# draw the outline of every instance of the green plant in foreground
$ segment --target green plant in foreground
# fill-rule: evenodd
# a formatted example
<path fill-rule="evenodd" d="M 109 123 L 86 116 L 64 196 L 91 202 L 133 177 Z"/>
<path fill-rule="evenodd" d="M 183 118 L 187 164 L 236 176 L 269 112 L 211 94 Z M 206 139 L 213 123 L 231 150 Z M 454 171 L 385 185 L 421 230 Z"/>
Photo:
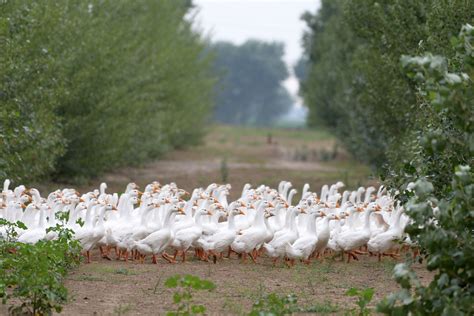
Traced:
<path fill-rule="evenodd" d="M 359 310 L 353 309 L 351 311 L 352 314 L 360 316 L 370 315 L 372 310 L 367 307 L 367 306 L 373 298 L 374 290 L 373 288 L 358 289 L 356 288 L 350 288 L 345 294 L 348 296 L 355 296 L 358 298 L 357 305 L 359 306 Z"/>
<path fill-rule="evenodd" d="M 177 290 L 173 296 L 173 301 L 176 306 L 176 311 L 168 311 L 167 316 L 180 315 L 193 315 L 204 314 L 206 310 L 205 306 L 201 304 L 194 304 L 192 294 L 193 290 L 212 290 L 215 288 L 215 284 L 208 280 L 204 280 L 192 275 L 176 275 L 169 278 L 165 281 L 165 286 L 168 288 L 176 288 Z"/>
<path fill-rule="evenodd" d="M 9 307 L 9 313 L 16 315 L 50 315 L 53 311 L 60 312 L 63 304 L 67 301 L 67 290 L 63 284 L 63 280 L 68 270 L 79 263 L 80 246 L 78 242 L 72 239 L 72 231 L 59 225 L 46 231 L 56 233 L 56 240 L 41 240 L 33 245 L 15 242 L 13 238 L 16 234 L 15 228 L 22 228 L 23 223 L 8 223 L 2 220 L 1 225 L 8 228 L 7 238 L 0 239 L 0 296 L 4 305 L 14 297 L 14 305 Z"/>
<path fill-rule="evenodd" d="M 295 313 L 330 313 L 337 312 L 338 310 L 337 306 L 332 305 L 329 301 L 322 304 L 318 304 L 308 307 L 302 307 L 298 306 L 297 295 L 292 294 L 281 296 L 275 293 L 271 293 L 263 296 L 253 304 L 252 309 L 248 316 L 270 316 L 289 315 Z"/>
<path fill-rule="evenodd" d="M 287 315 L 292 313 L 298 310 L 297 301 L 296 295 L 292 294 L 284 296 L 280 296 L 275 293 L 271 293 L 264 296 L 255 302 L 249 315 L 252 316 L 258 316 L 281 315 Z"/>

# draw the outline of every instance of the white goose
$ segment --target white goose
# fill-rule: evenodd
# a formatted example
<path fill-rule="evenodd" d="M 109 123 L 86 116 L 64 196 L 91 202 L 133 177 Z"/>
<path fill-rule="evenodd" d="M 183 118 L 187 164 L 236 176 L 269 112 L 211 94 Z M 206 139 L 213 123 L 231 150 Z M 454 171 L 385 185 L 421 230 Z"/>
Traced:
<path fill-rule="evenodd" d="M 351 257 L 358 261 L 355 251 L 359 248 L 367 244 L 370 238 L 371 233 L 370 230 L 370 215 L 375 211 L 380 211 L 380 206 L 374 203 L 370 203 L 365 210 L 364 227 L 359 230 L 354 230 L 343 233 L 337 236 L 336 241 L 338 245 L 342 250 L 348 254 L 348 262 L 350 262 Z"/>
<path fill-rule="evenodd" d="M 319 211 L 312 211 L 307 218 L 307 227 L 303 235 L 298 238 L 293 244 L 287 243 L 286 246 L 286 255 L 290 260 L 291 264 L 294 265 L 294 259 L 302 259 L 304 263 L 309 264 L 309 258 L 314 251 L 318 238 L 316 230 L 316 218 L 320 217 L 324 214 Z"/>
<path fill-rule="evenodd" d="M 397 247 L 398 246 L 396 242 L 397 240 L 401 240 L 403 234 L 404 228 L 401 223 L 401 218 L 404 213 L 403 207 L 398 207 L 396 215 L 394 224 L 386 231 L 378 234 L 374 236 L 369 240 L 367 244 L 369 252 L 377 253 L 379 262 L 381 260 L 381 256 L 390 256 L 395 259 L 396 254 L 387 252 Z"/>

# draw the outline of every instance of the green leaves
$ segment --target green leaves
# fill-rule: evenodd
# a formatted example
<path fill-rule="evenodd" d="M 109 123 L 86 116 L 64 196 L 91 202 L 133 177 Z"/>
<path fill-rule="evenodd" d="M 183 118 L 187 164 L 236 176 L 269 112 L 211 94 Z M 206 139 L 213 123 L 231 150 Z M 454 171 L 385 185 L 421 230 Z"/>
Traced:
<path fill-rule="evenodd" d="M 259 299 L 253 304 L 251 312 L 250 311 L 249 316 L 274 316 L 287 315 L 292 314 L 299 311 L 303 312 L 306 310 L 298 308 L 297 301 L 297 297 L 293 294 L 281 296 L 275 293 L 271 293 L 263 296 Z"/>
<path fill-rule="evenodd" d="M 50 229 L 58 233 L 58 238 L 50 241 L 40 241 L 33 245 L 18 243 L 11 239 L 15 235 L 11 235 L 5 239 L 0 239 L 0 296 L 3 304 L 9 303 L 12 298 L 16 298 L 10 308 L 10 313 L 17 314 L 50 314 L 53 310 L 59 313 L 67 299 L 67 291 L 62 282 L 68 270 L 79 263 L 81 245 L 77 241 L 73 240 L 71 231 L 60 226 Z M 21 222 L 13 224 L 0 221 L 1 227 L 20 227 L 24 226 Z M 6 288 L 14 289 L 7 292 Z M 8 233 L 12 231 L 7 228 Z"/>
<path fill-rule="evenodd" d="M 362 316 L 365 315 L 370 315 L 371 311 L 371 310 L 367 308 L 367 306 L 371 301 L 373 297 L 374 293 L 374 289 L 372 288 L 359 289 L 355 288 L 349 288 L 351 289 L 347 290 L 345 294 L 348 296 L 354 296 L 358 298 L 357 304 L 359 307 L 359 309 L 356 313 L 356 310 L 352 310 L 353 314 Z"/>
<path fill-rule="evenodd" d="M 196 143 L 203 134 L 204 125 L 212 105 L 214 77 L 212 73 L 210 56 L 205 52 L 206 43 L 192 27 L 192 18 L 185 18 L 188 8 L 187 1 L 155 1 L 151 0 L 131 1 L 93 0 L 86 2 L 74 0 L 66 3 L 53 1 L 31 2 L 7 1 L 1 4 L 0 23 L 4 28 L 6 38 L 2 53 L 2 79 L 0 85 L 0 178 L 10 178 L 16 181 L 31 181 L 48 175 L 74 177 L 79 181 L 122 164 L 135 164 L 157 157 L 171 148 Z M 88 10 L 89 4 L 93 9 L 91 14 Z"/>
<path fill-rule="evenodd" d="M 176 288 L 177 290 L 173 295 L 173 303 L 177 305 L 176 311 L 167 313 L 167 315 L 195 315 L 204 314 L 206 310 L 205 306 L 201 305 L 197 305 L 193 303 L 193 298 L 192 294 L 193 290 L 212 290 L 216 287 L 214 283 L 208 280 L 205 280 L 193 275 L 188 274 L 186 275 L 176 275 L 168 278 L 164 284 L 167 288 Z"/>

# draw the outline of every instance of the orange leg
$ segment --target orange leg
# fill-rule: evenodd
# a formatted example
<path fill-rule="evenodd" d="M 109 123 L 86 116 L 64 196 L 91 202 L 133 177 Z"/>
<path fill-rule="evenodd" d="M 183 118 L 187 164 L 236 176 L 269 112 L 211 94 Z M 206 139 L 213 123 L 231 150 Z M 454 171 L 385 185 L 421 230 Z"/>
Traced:
<path fill-rule="evenodd" d="M 246 263 L 247 261 L 247 253 L 242 253 L 242 263 Z"/>
<path fill-rule="evenodd" d="M 251 254 L 250 252 L 249 254 L 251 258 L 254 263 L 257 263 L 256 258 L 257 260 L 256 256 L 256 252 L 255 250 L 256 249 L 252 250 Z"/>
<path fill-rule="evenodd" d="M 170 263 L 176 263 L 176 262 L 172 257 L 165 253 L 162 254 L 162 258 L 163 258 Z"/>

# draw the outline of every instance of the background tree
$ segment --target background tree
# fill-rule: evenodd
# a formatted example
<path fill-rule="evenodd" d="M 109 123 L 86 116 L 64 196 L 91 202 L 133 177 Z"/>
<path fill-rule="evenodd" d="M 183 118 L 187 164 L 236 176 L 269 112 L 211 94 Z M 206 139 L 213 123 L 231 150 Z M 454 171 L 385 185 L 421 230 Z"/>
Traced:
<path fill-rule="evenodd" d="M 382 2 L 374 1 L 326 1 L 316 14 L 305 14 L 304 18 L 310 29 L 303 38 L 308 66 L 301 92 L 310 111 L 309 123 L 314 126 L 322 123 L 332 130 L 356 157 L 371 164 L 380 172 L 382 179 L 404 205 L 413 222 L 406 229 L 412 241 L 420 246 L 429 270 L 436 271 L 435 279 L 427 286 L 422 286 L 408 265 L 396 265 L 395 276 L 403 291 L 388 297 L 379 307 L 382 312 L 394 315 L 404 315 L 410 312 L 416 315 L 472 315 L 474 262 L 472 256 L 474 245 L 472 237 L 473 221 L 472 207 L 474 151 L 474 114 L 473 63 L 474 29 L 471 25 L 474 18 L 474 1 L 417 0 L 413 1 L 395 0 Z"/>
<path fill-rule="evenodd" d="M 213 43 L 212 48 L 215 54 L 215 69 L 220 77 L 220 82 L 217 87 L 216 96 L 215 119 L 223 123 L 240 124 L 267 125 L 275 121 L 293 105 L 293 101 L 287 90 L 282 86 L 282 82 L 288 77 L 288 71 L 282 58 L 284 53 L 284 46 L 280 43 L 270 43 L 254 40 L 250 40 L 241 45 L 236 45 L 226 42 Z"/>
<path fill-rule="evenodd" d="M 0 5 L 0 32 L 7 40 L 2 42 L 2 57 L 0 97 L 0 178 L 28 181 L 49 175 L 82 177 L 95 176 L 105 170 L 124 164 L 133 165 L 157 157 L 169 149 L 194 143 L 202 136 L 212 105 L 214 78 L 210 56 L 206 51 L 207 44 L 192 27 L 193 22 L 187 14 L 192 7 L 190 0 L 169 1 L 165 0 L 113 1 L 32 1 L 3 1 Z"/>

